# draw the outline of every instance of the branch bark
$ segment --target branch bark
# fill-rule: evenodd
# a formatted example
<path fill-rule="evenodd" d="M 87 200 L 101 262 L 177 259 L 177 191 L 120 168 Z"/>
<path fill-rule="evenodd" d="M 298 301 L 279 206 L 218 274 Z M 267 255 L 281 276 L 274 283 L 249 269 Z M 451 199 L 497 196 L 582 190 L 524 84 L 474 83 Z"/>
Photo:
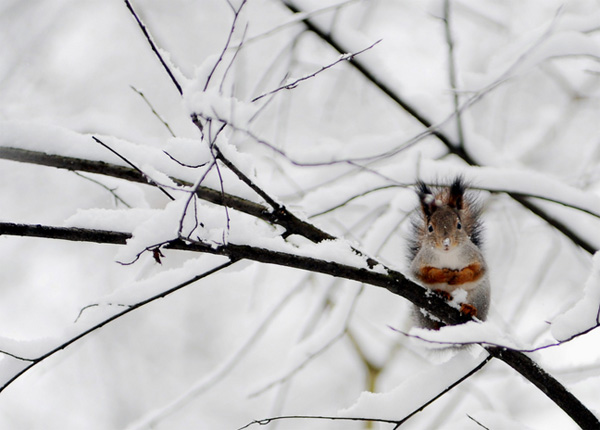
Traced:
<path fill-rule="evenodd" d="M 282 211 L 279 205 L 275 208 L 271 209 L 265 206 L 240 197 L 200 185 L 196 190 L 196 194 L 199 198 L 208 202 L 228 207 L 258 218 L 266 222 L 279 225 L 285 228 L 288 233 L 301 235 L 314 242 L 334 239 L 334 237 L 311 224 L 303 221 L 288 211 Z M 101 161 L 96 161 L 45 153 L 17 148 L 0 146 L 0 159 L 3 159 L 52 167 L 69 170 L 99 174 L 142 184 L 152 185 L 144 175 L 134 168 L 112 164 Z M 173 181 L 179 185 L 191 187 L 193 184 L 171 176 Z"/>
<path fill-rule="evenodd" d="M 244 259 L 263 263 L 279 265 L 329 275 L 384 288 L 396 295 L 400 295 L 439 318 L 447 324 L 459 324 L 470 320 L 471 318 L 452 307 L 442 298 L 427 294 L 425 289 L 409 280 L 400 273 L 380 265 L 384 270 L 374 270 L 350 266 L 334 262 L 246 245 L 232 244 L 214 246 L 198 242 L 185 242 L 178 239 L 166 243 L 164 248 L 207 253 L 226 256 L 233 261 Z M 597 430 L 600 426 L 599 419 L 559 382 L 540 367 L 524 353 L 507 348 L 492 346 L 483 346 L 490 355 L 506 363 L 535 385 L 574 420 L 583 429 Z M 116 244 L 124 244 L 131 234 L 111 231 L 4 223 L 0 223 L 0 234 L 23 236 L 42 237 L 75 241 Z"/>

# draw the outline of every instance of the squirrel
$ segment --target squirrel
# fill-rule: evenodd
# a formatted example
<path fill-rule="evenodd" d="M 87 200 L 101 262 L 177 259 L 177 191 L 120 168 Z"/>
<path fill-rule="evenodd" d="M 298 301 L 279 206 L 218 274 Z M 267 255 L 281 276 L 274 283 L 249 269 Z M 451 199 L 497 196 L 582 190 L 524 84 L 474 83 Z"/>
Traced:
<path fill-rule="evenodd" d="M 423 286 L 438 293 L 447 300 L 452 300 L 454 292 L 461 289 L 467 293 L 460 306 L 460 311 L 482 321 L 486 319 L 490 301 L 490 286 L 488 270 L 481 249 L 481 232 L 480 207 L 472 196 L 466 192 L 467 186 L 463 178 L 458 175 L 449 186 L 436 188 L 432 191 L 425 183 L 418 181 L 416 190 L 420 201 L 420 214 L 413 221 L 413 228 L 410 240 L 410 273 Z M 428 329 L 438 330 L 443 324 L 420 308 L 413 306 L 413 319 L 416 326 Z"/>

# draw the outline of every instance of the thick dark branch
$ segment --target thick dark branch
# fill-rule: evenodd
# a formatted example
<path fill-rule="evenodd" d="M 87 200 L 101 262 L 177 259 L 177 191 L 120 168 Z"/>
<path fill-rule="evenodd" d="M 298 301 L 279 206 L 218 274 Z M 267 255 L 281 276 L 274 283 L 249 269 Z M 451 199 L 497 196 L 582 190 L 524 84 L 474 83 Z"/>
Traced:
<path fill-rule="evenodd" d="M 329 261 L 246 245 L 231 244 L 216 246 L 199 242 L 193 242 L 178 240 L 174 240 L 164 244 L 164 248 L 226 256 L 233 260 L 245 259 L 263 263 L 280 265 L 329 275 L 385 288 L 397 295 L 402 296 L 418 306 L 428 310 L 434 315 L 449 324 L 457 324 L 469 321 L 470 317 L 449 306 L 443 298 L 428 294 L 424 288 L 408 280 L 399 272 L 388 269 L 384 272 L 355 267 Z M 127 240 L 132 237 L 130 233 L 101 230 L 6 223 L 0 223 L 0 235 L 7 235 L 37 237 L 75 241 L 112 244 L 125 244 Z"/>
<path fill-rule="evenodd" d="M 147 178 L 140 174 L 132 168 L 128 167 L 111 164 L 100 161 L 96 161 L 51 154 L 11 147 L 0 146 L 0 158 L 13 161 L 40 165 L 75 171 L 85 172 L 106 175 L 134 182 L 143 183 L 147 183 Z"/>
<path fill-rule="evenodd" d="M 0 159 L 3 159 L 58 168 L 68 170 L 98 174 L 149 185 L 147 177 L 132 168 L 104 162 L 44 153 L 17 148 L 0 146 Z M 201 199 L 212 203 L 229 207 L 271 223 L 277 224 L 285 227 L 288 232 L 301 235 L 315 242 L 332 239 L 331 235 L 299 219 L 291 214 L 272 211 L 263 205 L 229 194 L 209 188 L 200 186 L 195 194 Z M 527 197 L 545 198 L 538 196 L 532 196 L 506 191 L 511 197 L 544 219 L 551 220 L 552 225 L 587 251 L 591 253 L 595 252 L 596 247 L 584 238 L 575 235 L 570 228 L 560 221 L 548 214 L 530 201 Z M 554 200 L 546 200 L 570 207 L 597 216 L 597 214 L 585 209 Z M 182 186 L 191 186 L 192 184 L 177 178 L 171 177 L 174 182 Z"/>
<path fill-rule="evenodd" d="M 167 248 L 227 256 L 233 261 L 244 259 L 270 264 L 290 267 L 342 278 L 384 288 L 407 299 L 448 324 L 459 324 L 469 321 L 470 317 L 449 306 L 445 300 L 435 295 L 431 295 L 423 288 L 407 279 L 399 272 L 388 269 L 380 265 L 384 270 L 372 270 L 350 266 L 334 262 L 245 245 L 230 244 L 218 246 L 213 246 L 199 242 L 190 243 L 175 239 L 164 246 Z M 531 382 L 543 392 L 584 429 L 600 429 L 600 421 L 575 397 L 561 384 L 542 369 L 524 353 L 506 348 L 486 346 L 486 350 L 493 356 L 505 362 Z M 23 225 L 7 223 L 0 223 L 0 234 L 53 238 L 115 244 L 124 243 L 131 235 L 127 233 L 71 228 L 62 228 L 34 225 Z"/>
<path fill-rule="evenodd" d="M 196 190 L 196 195 L 201 199 L 216 204 L 225 206 L 274 224 L 280 225 L 285 228 L 288 234 L 297 234 L 305 237 L 314 242 L 317 242 L 334 238 L 330 235 L 307 222 L 301 220 L 289 212 L 273 211 L 262 205 L 239 197 L 206 187 L 200 186 Z M 146 177 L 134 168 L 116 165 L 100 161 L 95 161 L 15 148 L 0 146 L 0 159 L 4 159 L 59 168 L 69 170 L 100 174 L 139 183 L 151 185 Z M 192 186 L 192 184 L 177 178 L 170 177 L 174 182 L 182 186 Z"/>
<path fill-rule="evenodd" d="M 14 161 L 41 165 L 74 171 L 94 173 L 144 184 L 151 185 L 148 181 L 147 177 L 134 168 L 116 165 L 100 161 L 89 160 L 15 148 L 0 146 L 0 158 Z M 228 194 L 223 194 L 217 190 L 200 186 L 197 190 L 197 196 L 202 199 L 215 204 L 224 205 L 270 222 L 268 209 L 261 205 L 239 197 Z M 171 177 L 174 182 L 182 186 L 192 186 L 191 183 Z"/>
<path fill-rule="evenodd" d="M 115 244 L 122 245 L 126 244 L 126 240 L 132 237 L 131 233 L 126 233 L 113 231 L 86 229 L 71 227 L 58 227 L 35 224 L 0 223 L 0 236 L 3 235 L 44 238 L 83 242 L 88 242 L 106 244 Z"/>

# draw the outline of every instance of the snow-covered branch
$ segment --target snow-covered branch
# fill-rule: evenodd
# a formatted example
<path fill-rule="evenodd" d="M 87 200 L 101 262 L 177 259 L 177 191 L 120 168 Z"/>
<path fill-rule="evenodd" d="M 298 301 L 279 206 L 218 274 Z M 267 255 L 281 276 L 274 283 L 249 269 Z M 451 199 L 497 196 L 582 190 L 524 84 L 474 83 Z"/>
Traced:
<path fill-rule="evenodd" d="M 463 147 L 438 128 L 434 127 L 434 122 L 421 112 L 405 98 L 399 94 L 397 89 L 393 88 L 370 67 L 368 62 L 363 61 L 359 58 L 353 58 L 349 63 L 387 96 L 427 129 L 430 134 L 438 139 L 445 145 L 449 152 L 458 156 L 468 164 L 474 166 L 479 164 L 475 158 Z M 580 247 L 593 254 L 597 248 L 583 236 L 532 201 L 517 195 L 509 194 L 513 199 L 550 224 Z M 310 18 L 305 18 L 302 22 L 307 28 L 335 50 L 341 54 L 348 52 L 348 47 L 332 33 L 325 30 Z M 302 14 L 305 12 L 291 0 L 281 0 L 285 7 L 295 14 Z"/>
<path fill-rule="evenodd" d="M 59 428 L 88 416 L 103 417 L 98 426 L 128 428 L 216 421 L 233 428 L 249 422 L 256 426 L 290 420 L 374 421 L 391 428 L 404 422 L 417 428 L 509 427 L 505 422 L 562 427 L 600 428 L 593 406 L 594 340 L 600 332 L 600 251 L 600 208 L 596 110 L 600 87 L 595 59 L 600 58 L 599 15 L 590 1 L 562 9 L 528 0 L 486 8 L 462 1 L 443 0 L 422 4 L 346 0 L 325 6 L 317 0 L 282 0 L 278 2 L 221 1 L 210 5 L 178 0 L 169 6 L 126 0 L 101 6 L 91 4 L 70 8 L 68 16 L 54 6 L 11 8 L 0 19 L 15 46 L 3 52 L 0 140 L 1 198 L 0 245 L 3 278 L 0 344 L 0 426 L 35 427 L 27 403 L 49 398 L 52 411 L 70 403 L 66 393 L 80 393 L 77 410 Z M 492 300 L 485 324 L 459 312 L 462 291 L 450 302 L 404 277 L 405 253 L 411 240 L 410 219 L 416 210 L 415 181 L 441 186 L 461 174 L 481 200 Z M 437 330 L 410 329 L 410 303 L 451 325 Z M 530 358 L 550 369 L 577 374 L 577 398 Z M 507 364 L 502 377 L 483 371 L 450 394 L 445 394 L 494 358 Z M 507 392 L 527 399 L 527 406 L 512 409 Z M 570 351 L 584 355 L 579 366 L 569 362 Z M 124 398 L 136 400 L 124 411 L 114 405 Z M 215 407 L 226 396 L 230 402 L 225 415 Z M 109 347 L 116 338 L 109 325 L 117 330 L 121 352 Z M 113 367 L 114 351 L 129 357 Z M 144 306 L 183 288 L 177 297 Z M 98 376 L 74 379 L 73 369 Z M 79 346 L 95 355 L 92 368 Z M 417 414 L 434 401 L 437 410 Z M 511 384 L 522 376 L 533 384 Z M 69 366 L 59 362 L 65 348 Z M 197 288 L 184 288 L 202 278 Z"/>
<path fill-rule="evenodd" d="M 373 269 L 369 268 L 365 262 L 365 267 L 355 267 L 336 262 L 332 254 L 332 261 L 246 245 L 231 244 L 217 245 L 177 240 L 165 244 L 165 248 L 191 251 L 226 256 L 233 262 L 245 259 L 262 263 L 273 264 L 325 274 L 384 288 L 393 293 L 402 296 L 446 323 L 453 325 L 469 321 L 471 317 L 450 306 L 443 298 L 427 294 L 423 288 L 405 278 L 403 274 L 379 264 Z M 588 409 L 561 384 L 522 352 L 502 347 L 485 347 L 488 353 L 494 357 L 503 361 L 535 385 L 567 413 L 575 421 L 585 429 L 595 428 L 600 422 Z M 57 228 L 42 226 L 31 226 L 0 223 L 0 234 L 21 235 L 96 242 L 99 243 L 124 244 L 131 235 L 126 233 Z M 129 312 L 132 308 L 128 308 L 125 312 Z"/>

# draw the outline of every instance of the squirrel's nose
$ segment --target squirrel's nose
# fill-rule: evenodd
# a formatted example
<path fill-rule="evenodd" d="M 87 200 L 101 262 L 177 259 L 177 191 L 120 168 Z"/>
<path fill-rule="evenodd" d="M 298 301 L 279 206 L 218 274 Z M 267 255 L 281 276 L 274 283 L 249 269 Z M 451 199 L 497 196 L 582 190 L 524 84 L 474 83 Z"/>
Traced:
<path fill-rule="evenodd" d="M 442 243 L 445 248 L 448 249 L 450 246 L 451 241 L 450 238 L 446 237 L 446 239 L 445 237 Z"/>

